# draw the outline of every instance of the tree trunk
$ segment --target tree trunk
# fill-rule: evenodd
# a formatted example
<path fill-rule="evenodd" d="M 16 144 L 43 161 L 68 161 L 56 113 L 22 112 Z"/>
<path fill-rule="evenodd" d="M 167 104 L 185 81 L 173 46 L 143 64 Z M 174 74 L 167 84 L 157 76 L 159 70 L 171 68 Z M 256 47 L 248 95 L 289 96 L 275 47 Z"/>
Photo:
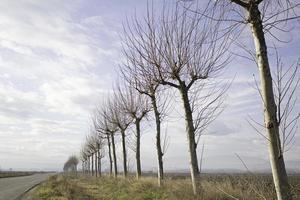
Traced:
<path fill-rule="evenodd" d="M 89 157 L 88 156 L 85 162 L 85 170 L 86 174 L 88 174 L 89 168 L 88 161 Z"/>
<path fill-rule="evenodd" d="M 75 165 L 75 175 L 77 178 L 77 165 Z"/>
<path fill-rule="evenodd" d="M 293 198 L 291 194 L 284 162 L 283 153 L 281 149 L 281 145 L 279 131 L 279 126 L 277 118 L 277 114 L 276 106 L 274 98 L 271 74 L 269 64 L 267 51 L 267 47 L 265 39 L 261 17 L 259 9 L 256 4 L 249 9 L 249 19 L 254 40 L 256 51 L 256 57 L 259 69 L 260 80 L 261 88 L 261 92 L 264 109 L 264 117 L 265 127 L 269 140 L 269 154 L 272 171 L 273 179 L 277 195 L 277 200 L 289 200 Z"/>
<path fill-rule="evenodd" d="M 110 168 L 109 175 L 112 176 L 112 161 L 111 150 L 111 146 L 110 137 L 111 136 L 107 135 L 108 149 L 109 153 L 108 151 L 109 156 L 109 160 Z"/>
<path fill-rule="evenodd" d="M 90 156 L 88 156 L 87 159 L 87 174 L 90 174 Z"/>
<path fill-rule="evenodd" d="M 135 126 L 136 124 L 136 166 L 137 170 L 136 173 L 136 177 L 138 180 L 141 176 L 141 169 L 140 152 L 140 119 L 136 119 Z"/>
<path fill-rule="evenodd" d="M 158 185 L 161 186 L 162 184 L 162 180 L 164 179 L 163 164 L 163 154 L 161 144 L 161 123 L 160 114 L 158 110 L 155 94 L 154 93 L 151 97 L 151 100 L 154 111 L 156 126 L 156 144 L 158 163 Z"/>
<path fill-rule="evenodd" d="M 87 156 L 85 163 L 85 173 L 88 174 L 88 168 L 89 170 L 88 165 L 88 158 Z"/>
<path fill-rule="evenodd" d="M 114 177 L 116 178 L 118 173 L 117 166 L 117 162 L 116 151 L 115 147 L 114 134 L 111 134 L 112 144 L 113 157 L 114 165 Z"/>
<path fill-rule="evenodd" d="M 99 176 L 100 178 L 102 174 L 101 171 L 101 159 L 102 159 L 100 154 L 100 150 L 98 150 L 98 170 Z"/>
<path fill-rule="evenodd" d="M 89 173 L 91 176 L 91 156 L 89 156 L 89 164 L 88 162 L 89 168 Z"/>
<path fill-rule="evenodd" d="M 125 130 L 121 129 L 122 144 L 123 156 L 123 164 L 124 176 L 126 179 L 127 175 L 127 158 L 126 147 L 125 134 Z"/>
<path fill-rule="evenodd" d="M 98 158 L 97 151 L 95 151 L 95 175 L 97 178 L 98 174 Z"/>
<path fill-rule="evenodd" d="M 92 170 L 92 177 L 94 174 L 94 155 L 92 153 L 91 158 L 91 163 L 92 165 L 91 164 Z"/>
<path fill-rule="evenodd" d="M 84 161 L 82 161 L 82 172 L 84 175 Z"/>
<path fill-rule="evenodd" d="M 92 174 L 91 165 L 91 155 L 89 158 L 89 174 L 91 175 Z"/>
<path fill-rule="evenodd" d="M 85 160 L 84 165 L 84 173 L 87 174 L 88 167 L 87 166 L 87 160 Z"/>
<path fill-rule="evenodd" d="M 180 91 L 182 99 L 184 106 L 185 115 L 186 127 L 187 136 L 189 152 L 190 156 L 190 170 L 192 182 L 193 190 L 194 194 L 198 194 L 198 182 L 197 180 L 199 175 L 199 171 L 197 155 L 196 149 L 197 147 L 195 139 L 195 131 L 193 121 L 192 111 L 190 105 L 190 103 L 188 95 L 188 90 L 184 83 L 182 83 L 181 86 Z"/>

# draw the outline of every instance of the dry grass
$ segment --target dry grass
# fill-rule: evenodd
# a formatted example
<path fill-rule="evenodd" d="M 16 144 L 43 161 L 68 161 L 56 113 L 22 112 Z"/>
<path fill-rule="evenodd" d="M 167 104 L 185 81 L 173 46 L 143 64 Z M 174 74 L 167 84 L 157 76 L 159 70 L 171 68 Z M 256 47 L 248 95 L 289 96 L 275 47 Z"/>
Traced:
<path fill-rule="evenodd" d="M 34 174 L 33 172 L 21 172 L 7 171 L 9 172 L 2 171 L 4 172 L 0 172 L 0 178 L 16 177 L 22 176 L 26 176 Z"/>
<path fill-rule="evenodd" d="M 189 179 L 167 179 L 163 187 L 158 187 L 156 179 L 152 177 L 146 177 L 137 182 L 133 177 L 126 180 L 121 178 L 117 179 L 113 179 L 108 177 L 98 178 L 82 176 L 78 177 L 74 177 L 58 175 L 52 177 L 45 183 L 40 186 L 34 193 L 32 199 L 35 200 L 65 200 L 69 199 L 78 200 L 107 200 L 153 200 L 157 199 L 170 200 L 192 200 L 196 199 L 213 200 L 247 199 L 252 200 L 264 199 L 269 200 L 276 199 L 271 177 L 266 175 L 259 175 L 255 176 L 251 175 L 203 175 L 201 182 L 201 194 L 195 197 L 192 193 L 192 188 Z M 290 178 L 294 195 L 294 199 L 300 199 L 300 176 L 294 176 Z"/>

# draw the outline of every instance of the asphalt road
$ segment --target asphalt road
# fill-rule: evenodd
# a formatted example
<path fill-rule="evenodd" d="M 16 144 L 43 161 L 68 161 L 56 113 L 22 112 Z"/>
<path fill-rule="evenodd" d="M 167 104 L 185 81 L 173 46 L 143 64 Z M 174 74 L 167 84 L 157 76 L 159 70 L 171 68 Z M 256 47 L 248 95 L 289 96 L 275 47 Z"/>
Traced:
<path fill-rule="evenodd" d="M 53 175 L 53 173 L 49 173 L 45 174 L 36 174 L 28 176 L 15 177 L 9 178 L 0 178 L 0 200 L 15 200 L 20 199 L 21 196 L 26 192 L 38 184 L 45 180 L 51 175 Z"/>

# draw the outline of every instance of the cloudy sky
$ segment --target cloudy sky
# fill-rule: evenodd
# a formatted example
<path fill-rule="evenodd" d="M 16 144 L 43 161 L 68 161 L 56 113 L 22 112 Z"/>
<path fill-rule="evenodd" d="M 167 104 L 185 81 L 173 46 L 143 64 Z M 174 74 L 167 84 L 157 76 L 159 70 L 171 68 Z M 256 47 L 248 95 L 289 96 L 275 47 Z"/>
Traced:
<path fill-rule="evenodd" d="M 50 0 L 1 0 L 0 5 L 0 157 L 0 168 L 5 169 L 19 169 L 60 170 L 69 155 L 78 153 L 86 135 L 89 131 L 90 115 L 95 105 L 100 102 L 111 89 L 116 76 L 121 58 L 120 46 L 121 46 L 122 23 L 127 16 L 131 16 L 136 12 L 139 17 L 146 9 L 146 1 L 136 0 Z M 254 87 L 253 75 L 257 77 L 257 69 L 254 63 L 238 57 L 228 67 L 223 78 L 230 79 L 235 78 L 225 103 L 226 108 L 220 117 L 214 122 L 201 139 L 201 143 L 205 142 L 205 149 L 203 167 L 207 169 L 244 169 L 236 154 L 240 156 L 251 170 L 269 169 L 268 155 L 266 141 L 251 128 L 247 122 L 249 115 L 258 120 L 262 120 L 260 96 Z M 169 147 L 164 161 L 166 170 L 182 170 L 188 168 L 188 161 L 187 144 L 183 119 L 177 116 L 183 111 L 179 107 L 171 116 L 164 126 L 164 131 L 168 133 L 169 141 Z M 144 170 L 156 170 L 154 127 L 151 123 L 145 127 L 142 139 L 142 165 Z M 289 64 L 296 60 L 300 52 L 300 46 L 299 25 L 295 24 L 294 28 L 290 34 L 281 36 L 292 40 L 292 43 L 277 43 L 280 54 L 284 56 L 284 60 Z M 286 153 L 287 168 L 300 170 L 300 133 L 295 137 L 295 143 L 292 149 Z M 254 46 L 246 28 L 242 40 L 250 46 Z M 130 151 L 131 169 L 134 169 L 134 153 Z M 296 106 L 296 112 L 300 110 L 299 101 Z M 161 6 L 158 0 L 155 6 Z M 296 94 L 300 95 L 299 89 Z"/>

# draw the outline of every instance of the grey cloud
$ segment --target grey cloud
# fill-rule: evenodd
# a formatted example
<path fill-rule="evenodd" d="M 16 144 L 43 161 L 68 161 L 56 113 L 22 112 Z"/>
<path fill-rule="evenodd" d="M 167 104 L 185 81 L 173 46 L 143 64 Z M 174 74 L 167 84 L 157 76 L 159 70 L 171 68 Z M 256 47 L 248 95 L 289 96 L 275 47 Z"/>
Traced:
<path fill-rule="evenodd" d="M 128 1 L 104 1 L 100 3 L 96 0 L 92 3 L 85 1 L 67 1 L 63 2 L 56 0 L 50 3 L 46 1 L 32 1 L 28 2 L 6 1 L 0 2 L 1 14 L 1 25 L 7 28 L 0 31 L 0 121 L 0 164 L 2 168 L 43 169 L 60 169 L 67 156 L 78 152 L 86 134 L 89 130 L 89 115 L 95 104 L 101 102 L 107 92 L 111 91 L 112 81 L 117 79 L 118 65 L 121 59 L 119 35 L 125 15 L 130 16 L 136 7 L 137 14 L 143 13 L 146 7 L 145 2 L 136 0 Z M 254 170 L 256 165 L 260 168 L 268 167 L 267 148 L 264 141 L 253 131 L 246 121 L 248 113 L 257 120 L 262 121 L 261 103 L 258 93 L 253 88 L 253 74 L 257 75 L 255 64 L 236 58 L 228 67 L 224 75 L 225 79 L 230 80 L 236 75 L 225 102 L 227 106 L 222 115 L 208 128 L 207 135 L 201 136 L 200 145 L 205 144 L 204 165 L 205 169 L 224 168 L 244 168 L 234 154 L 238 153 Z M 170 138 L 169 148 L 164 159 L 166 170 L 175 169 L 188 169 L 188 158 L 184 116 L 178 93 L 171 91 L 171 97 L 177 98 L 172 104 L 172 108 L 164 128 Z M 156 170 L 155 137 L 153 126 L 143 125 L 142 147 L 142 165 L 145 170 Z M 299 168 L 299 139 L 297 136 L 295 148 L 286 154 L 288 166 Z M 292 50 L 286 50 L 285 54 L 290 54 L 293 58 L 299 48 L 294 46 Z M 132 151 L 128 149 L 132 170 L 134 170 L 134 156 Z M 252 41 L 248 40 L 248 34 L 243 34 L 246 43 L 253 46 Z M 117 148 L 120 156 L 120 142 Z M 103 160 L 107 164 L 107 157 Z M 161 1 L 155 1 L 160 5 Z"/>
<path fill-rule="evenodd" d="M 216 120 L 216 121 L 212 123 L 212 124 L 207 132 L 209 132 L 206 134 L 217 135 L 225 135 L 233 133 L 237 131 L 238 131 L 238 129 L 233 127 L 229 125 L 230 123 L 231 122 L 227 122 L 227 123 L 220 120 Z"/>

